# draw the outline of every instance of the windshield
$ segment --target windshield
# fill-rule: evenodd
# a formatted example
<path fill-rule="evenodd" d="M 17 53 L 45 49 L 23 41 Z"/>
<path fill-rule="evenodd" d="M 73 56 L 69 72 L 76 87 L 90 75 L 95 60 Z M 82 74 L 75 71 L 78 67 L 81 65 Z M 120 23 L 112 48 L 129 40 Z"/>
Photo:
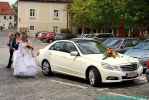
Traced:
<path fill-rule="evenodd" d="M 115 48 L 119 48 L 121 44 L 123 41 L 122 39 L 117 39 L 109 38 L 111 39 L 107 39 L 106 42 L 105 40 L 103 44 L 107 46 L 105 47 Z"/>
<path fill-rule="evenodd" d="M 78 42 L 77 43 L 77 44 L 79 48 L 83 55 L 84 54 L 100 54 L 104 53 L 106 49 L 101 43 L 94 41 L 80 41 Z"/>
<path fill-rule="evenodd" d="M 137 49 L 148 50 L 149 50 L 149 42 L 144 42 L 140 43 L 133 48 Z"/>

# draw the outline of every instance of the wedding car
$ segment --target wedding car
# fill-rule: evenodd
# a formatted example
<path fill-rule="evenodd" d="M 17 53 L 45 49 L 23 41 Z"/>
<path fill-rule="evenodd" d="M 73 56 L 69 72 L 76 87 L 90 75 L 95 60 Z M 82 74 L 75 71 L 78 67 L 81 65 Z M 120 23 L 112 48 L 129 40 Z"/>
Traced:
<path fill-rule="evenodd" d="M 41 67 L 44 75 L 49 75 L 53 72 L 56 72 L 65 74 L 73 76 L 82 78 L 87 79 L 90 85 L 95 86 L 100 86 L 102 82 L 103 83 L 115 82 L 119 82 L 136 79 L 137 78 L 142 75 L 143 68 L 141 64 L 139 63 L 138 59 L 117 53 L 110 49 L 111 50 L 106 49 L 102 44 L 95 40 L 91 39 L 83 38 L 85 39 L 75 38 L 77 39 L 67 40 L 61 40 L 55 41 L 44 48 L 39 50 L 37 57 L 37 61 L 38 63 Z"/>

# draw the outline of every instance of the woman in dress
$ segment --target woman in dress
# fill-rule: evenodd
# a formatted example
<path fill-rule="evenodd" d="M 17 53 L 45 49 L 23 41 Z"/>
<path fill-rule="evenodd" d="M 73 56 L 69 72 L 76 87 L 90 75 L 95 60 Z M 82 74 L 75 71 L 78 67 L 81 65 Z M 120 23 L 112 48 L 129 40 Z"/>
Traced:
<path fill-rule="evenodd" d="M 31 76 L 35 76 L 37 73 L 37 66 L 35 60 L 35 58 L 33 56 L 33 48 L 29 43 L 27 37 L 27 35 L 23 34 L 21 34 L 20 40 L 19 38 L 16 40 L 19 44 L 18 50 L 15 51 L 14 56 L 14 61 L 13 65 L 14 69 L 14 73 L 12 73 L 16 76 L 26 76 L 24 77 L 28 76 L 26 77 Z"/>

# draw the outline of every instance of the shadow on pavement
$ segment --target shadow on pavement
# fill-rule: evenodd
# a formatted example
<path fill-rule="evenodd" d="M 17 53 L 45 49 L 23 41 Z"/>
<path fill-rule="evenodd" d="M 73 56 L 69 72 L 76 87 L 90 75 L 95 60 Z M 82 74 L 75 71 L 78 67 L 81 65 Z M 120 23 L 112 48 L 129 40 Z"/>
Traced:
<path fill-rule="evenodd" d="M 135 80 L 127 81 L 116 83 L 104 83 L 102 84 L 102 88 L 108 88 L 112 89 L 123 88 L 133 87 L 142 85 L 146 84 L 146 82 L 141 80 L 136 80 L 138 79 Z M 86 85 L 89 85 L 87 81 L 83 79 L 76 77 L 62 74 L 58 73 L 53 73 L 55 74 L 49 77 L 56 78 L 60 78 L 64 80 L 62 81 L 69 81 L 67 82 L 71 81 L 74 82 L 82 83 Z"/>

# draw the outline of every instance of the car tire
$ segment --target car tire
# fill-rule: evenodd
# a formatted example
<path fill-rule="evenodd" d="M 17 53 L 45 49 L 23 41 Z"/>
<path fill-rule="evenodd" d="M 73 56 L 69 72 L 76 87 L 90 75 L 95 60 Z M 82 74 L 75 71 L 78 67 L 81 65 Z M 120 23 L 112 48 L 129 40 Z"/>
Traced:
<path fill-rule="evenodd" d="M 46 76 L 52 75 L 51 67 L 49 62 L 46 60 L 45 59 L 42 63 L 42 73 Z"/>
<path fill-rule="evenodd" d="M 101 80 L 101 76 L 98 70 L 97 69 L 93 67 L 94 68 L 91 68 L 88 72 L 88 81 L 91 86 L 95 87 L 99 86 L 97 87 L 101 86 L 101 82 L 102 84 Z"/>

